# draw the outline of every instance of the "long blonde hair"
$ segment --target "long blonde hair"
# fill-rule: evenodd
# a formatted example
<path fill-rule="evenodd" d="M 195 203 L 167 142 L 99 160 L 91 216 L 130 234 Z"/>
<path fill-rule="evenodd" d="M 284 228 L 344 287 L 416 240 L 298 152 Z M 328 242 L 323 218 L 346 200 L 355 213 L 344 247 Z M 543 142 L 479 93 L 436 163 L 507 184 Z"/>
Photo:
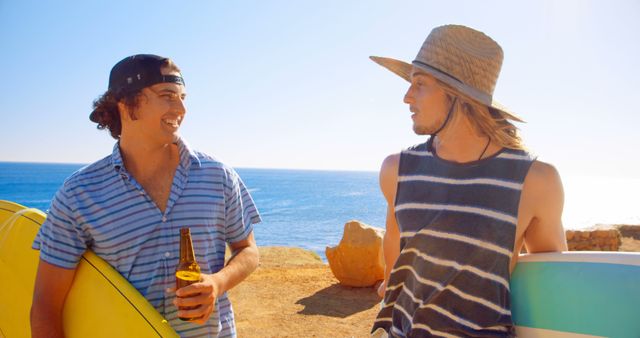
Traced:
<path fill-rule="evenodd" d="M 446 84 L 440 81 L 438 81 L 445 91 L 450 103 L 457 97 L 455 111 L 459 111 L 466 115 L 479 133 L 486 135 L 501 146 L 506 148 L 524 150 L 526 149 L 517 127 L 496 110 L 478 103 L 463 95 Z"/>

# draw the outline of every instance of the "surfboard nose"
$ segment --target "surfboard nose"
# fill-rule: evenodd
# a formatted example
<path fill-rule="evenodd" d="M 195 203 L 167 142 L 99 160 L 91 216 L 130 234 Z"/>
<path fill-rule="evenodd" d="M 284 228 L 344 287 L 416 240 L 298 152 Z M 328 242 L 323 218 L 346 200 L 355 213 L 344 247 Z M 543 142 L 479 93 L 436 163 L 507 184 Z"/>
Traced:
<path fill-rule="evenodd" d="M 510 280 L 512 317 L 519 337 L 637 337 L 640 333 L 640 323 L 637 310 L 640 303 L 640 253 L 620 252 L 564 252 L 560 253 L 528 254 L 521 255 Z"/>
<path fill-rule="evenodd" d="M 134 287 L 110 265 L 92 252 L 86 251 L 77 268 L 73 285 L 67 297 L 63 313 L 63 318 L 65 335 L 69 337 L 179 337 L 172 327 Z M 0 298 L 3 306 L 0 306 L 0 332 L 2 337 L 30 337 L 30 312 L 37 269 L 39 261 L 39 252 L 32 249 L 32 244 L 41 225 L 46 219 L 46 214 L 36 209 L 30 209 L 12 202 L 0 200 L 0 280 L 3 284 L 0 288 Z"/>

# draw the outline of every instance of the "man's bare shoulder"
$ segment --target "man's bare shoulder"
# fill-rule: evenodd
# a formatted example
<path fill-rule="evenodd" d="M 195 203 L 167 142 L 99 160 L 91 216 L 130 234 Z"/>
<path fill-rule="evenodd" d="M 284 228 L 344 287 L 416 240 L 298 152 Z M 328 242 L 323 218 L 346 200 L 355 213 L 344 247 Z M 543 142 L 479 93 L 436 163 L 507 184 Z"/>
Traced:
<path fill-rule="evenodd" d="M 521 207 L 522 214 L 529 215 L 524 228 L 525 243 L 529 252 L 545 252 L 566 250 L 566 241 L 561 219 L 564 202 L 564 193 L 560 176 L 557 169 L 553 165 L 536 159 L 532 164 L 524 183 Z"/>
<path fill-rule="evenodd" d="M 560 176 L 557 169 L 552 165 L 544 161 L 536 160 L 532 164 L 530 169 L 525 179 L 522 194 L 522 205 L 526 214 L 530 214 L 534 218 L 538 218 L 542 215 L 548 214 L 549 212 L 561 214 L 564 201 L 564 193 Z"/>
<path fill-rule="evenodd" d="M 399 167 L 400 157 L 400 153 L 396 153 L 390 155 L 385 158 L 383 162 L 380 170 L 381 174 L 387 172 L 397 174 L 398 169 Z"/>
<path fill-rule="evenodd" d="M 387 156 L 383 162 L 380 170 L 379 181 L 380 186 L 381 190 L 387 201 L 391 205 L 395 199 L 396 190 L 397 186 L 397 181 L 400 159 L 400 155 L 401 154 L 398 153 Z"/>
<path fill-rule="evenodd" d="M 555 190 L 562 187 L 560 176 L 558 171 L 552 164 L 539 160 L 533 162 L 525 180 L 524 189 L 532 192 L 547 193 L 551 190 Z"/>

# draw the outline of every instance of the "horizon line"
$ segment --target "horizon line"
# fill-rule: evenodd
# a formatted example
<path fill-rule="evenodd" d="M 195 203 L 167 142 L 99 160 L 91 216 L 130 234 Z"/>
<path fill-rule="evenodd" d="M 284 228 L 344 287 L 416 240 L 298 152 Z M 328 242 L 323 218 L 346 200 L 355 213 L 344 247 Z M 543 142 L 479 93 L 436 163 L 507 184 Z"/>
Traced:
<path fill-rule="evenodd" d="M 266 167 L 259 167 L 245 166 L 239 165 L 241 166 L 231 166 L 232 168 L 237 169 L 267 170 L 284 170 L 295 171 L 318 171 L 341 172 L 378 172 L 378 170 L 368 169 L 358 169 L 336 168 L 308 168 Z M 92 163 L 72 162 L 49 162 L 27 161 L 12 161 L 0 160 L 0 163 L 24 164 L 28 164 L 69 165 L 77 165 L 84 166 L 88 165 Z"/>

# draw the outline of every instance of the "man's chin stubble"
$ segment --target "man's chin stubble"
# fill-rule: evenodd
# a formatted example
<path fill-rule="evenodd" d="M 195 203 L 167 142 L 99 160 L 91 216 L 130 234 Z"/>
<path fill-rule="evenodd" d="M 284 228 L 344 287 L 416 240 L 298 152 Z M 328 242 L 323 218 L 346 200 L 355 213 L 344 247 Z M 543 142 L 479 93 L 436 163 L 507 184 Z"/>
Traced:
<path fill-rule="evenodd" d="M 430 132 L 429 128 L 422 126 L 418 126 L 414 124 L 413 126 L 413 130 L 416 135 L 429 135 L 431 131 Z"/>

